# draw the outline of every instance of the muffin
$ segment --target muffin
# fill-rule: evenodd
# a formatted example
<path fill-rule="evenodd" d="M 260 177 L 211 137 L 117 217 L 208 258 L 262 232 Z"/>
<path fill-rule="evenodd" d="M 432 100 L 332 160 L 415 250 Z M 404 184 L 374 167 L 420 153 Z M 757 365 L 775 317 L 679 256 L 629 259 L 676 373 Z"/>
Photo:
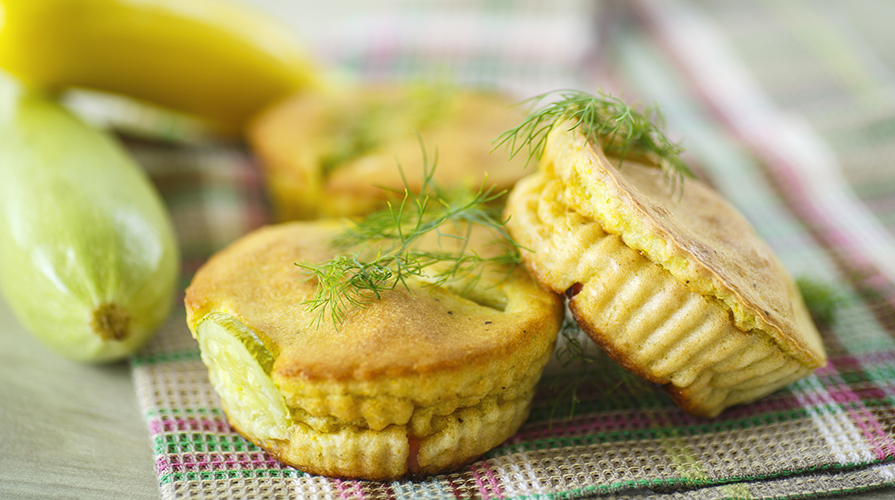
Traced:
<path fill-rule="evenodd" d="M 504 153 L 491 154 L 493 140 L 520 121 L 522 113 L 506 99 L 496 94 L 422 85 L 387 86 L 346 88 L 326 93 L 301 93 L 263 113 L 249 128 L 248 140 L 259 160 L 278 220 L 303 220 L 321 217 L 361 215 L 380 208 L 391 192 L 403 193 L 405 182 L 410 189 L 419 190 L 425 163 L 437 163 L 434 181 L 443 188 L 464 187 L 478 188 L 484 182 L 498 190 L 508 189 L 525 174 L 522 159 L 508 161 Z"/>
<path fill-rule="evenodd" d="M 753 401 L 798 379 L 826 363 L 823 345 L 795 284 L 773 253 L 755 234 L 748 222 L 723 198 L 698 180 L 690 179 L 676 191 L 656 165 L 608 158 L 600 147 L 593 144 L 579 131 L 556 125 L 548 136 L 539 171 L 519 183 L 510 195 L 506 210 L 509 231 L 523 248 L 523 262 L 542 287 L 567 295 L 572 313 L 583 330 L 619 364 L 647 380 L 663 385 L 679 405 L 694 415 L 714 417 L 731 405 Z"/>
<path fill-rule="evenodd" d="M 318 285 L 295 263 L 328 261 L 338 253 L 329 242 L 343 230 L 339 222 L 319 221 L 287 223 L 263 228 L 246 236 L 211 258 L 196 274 L 186 293 L 187 320 L 230 423 L 241 434 L 283 462 L 308 473 L 374 480 L 385 480 L 445 472 L 470 462 L 511 436 L 527 417 L 535 386 L 552 352 L 562 315 L 561 298 L 538 287 L 521 266 L 487 269 L 474 289 L 462 281 L 433 286 L 416 280 L 383 292 L 360 307 L 349 309 L 340 325 L 327 320 L 316 325 L 307 305 Z M 493 245 L 487 238 L 475 233 L 468 244 L 486 254 Z"/>

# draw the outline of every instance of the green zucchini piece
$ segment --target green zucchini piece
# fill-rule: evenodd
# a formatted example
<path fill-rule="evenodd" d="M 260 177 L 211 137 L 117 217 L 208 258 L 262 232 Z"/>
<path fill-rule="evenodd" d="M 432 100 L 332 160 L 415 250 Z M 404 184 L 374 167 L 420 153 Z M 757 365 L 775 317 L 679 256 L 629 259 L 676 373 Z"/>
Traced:
<path fill-rule="evenodd" d="M 200 345 L 202 359 L 209 371 L 209 377 L 230 417 L 240 429 L 250 435 L 265 439 L 287 439 L 292 420 L 282 395 L 270 376 L 275 357 L 254 332 L 231 316 L 220 313 L 211 313 L 197 325 L 197 339 Z"/>
<path fill-rule="evenodd" d="M 170 216 L 147 176 L 114 139 L 86 125 L 57 104 L 25 90 L 0 73 L 0 288 L 16 316 L 43 343 L 70 359 L 85 362 L 110 362 L 127 357 L 143 344 L 168 316 L 173 303 L 180 258 Z"/>

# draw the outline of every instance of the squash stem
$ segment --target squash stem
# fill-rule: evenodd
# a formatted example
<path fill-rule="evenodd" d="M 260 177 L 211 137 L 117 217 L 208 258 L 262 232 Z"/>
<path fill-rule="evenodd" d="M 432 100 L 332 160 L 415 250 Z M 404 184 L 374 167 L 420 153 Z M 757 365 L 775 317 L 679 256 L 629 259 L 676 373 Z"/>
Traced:
<path fill-rule="evenodd" d="M 130 317 L 127 311 L 119 305 L 112 303 L 101 303 L 93 312 L 93 316 L 91 325 L 95 333 L 104 340 L 112 340 L 121 341 L 127 338 L 130 332 Z"/>

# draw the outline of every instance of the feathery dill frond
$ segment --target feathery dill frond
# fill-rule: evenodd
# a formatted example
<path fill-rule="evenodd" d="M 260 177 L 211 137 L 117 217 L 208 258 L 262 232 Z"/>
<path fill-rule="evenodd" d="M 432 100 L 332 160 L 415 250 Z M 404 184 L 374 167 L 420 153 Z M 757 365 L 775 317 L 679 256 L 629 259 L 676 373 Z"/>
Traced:
<path fill-rule="evenodd" d="M 410 290 L 409 280 L 418 278 L 431 286 L 440 286 L 453 281 L 463 280 L 463 290 L 468 292 L 479 282 L 487 264 L 510 264 L 508 273 L 512 272 L 512 266 L 520 262 L 519 248 L 505 230 L 505 222 L 492 203 L 504 194 L 486 186 L 487 178 L 477 190 L 443 190 L 432 181 L 438 157 L 430 164 L 421 140 L 423 152 L 424 174 L 420 192 L 412 192 L 402 170 L 401 174 L 405 187 L 400 202 L 389 202 L 386 208 L 356 221 L 332 242 L 333 246 L 346 252 L 322 263 L 296 263 L 318 282 L 315 297 L 305 304 L 314 314 L 314 325 L 318 326 L 328 319 L 337 326 L 343 322 L 348 311 L 381 297 L 382 292 L 401 286 Z M 480 226 L 489 231 L 497 242 L 505 245 L 506 252 L 493 256 L 482 256 L 468 246 L 473 226 Z M 418 244 L 426 235 L 436 235 L 438 246 L 422 248 Z"/>
<path fill-rule="evenodd" d="M 686 177 L 693 177 L 693 172 L 679 156 L 684 151 L 680 145 L 669 140 L 663 133 L 664 117 L 658 107 L 652 106 L 640 111 L 620 99 L 601 92 L 595 96 L 578 90 L 561 90 L 535 96 L 521 103 L 530 105 L 530 112 L 519 126 L 505 132 L 497 138 L 495 148 L 506 146 L 513 157 L 525 150 L 529 159 L 541 159 L 549 132 L 558 124 L 572 122 L 571 130 L 580 129 L 590 142 L 600 145 L 608 156 L 618 157 L 622 165 L 626 158 L 642 159 L 657 165 L 672 183 L 674 189 L 681 185 Z M 557 98 L 542 106 L 537 106 L 553 97 Z"/>

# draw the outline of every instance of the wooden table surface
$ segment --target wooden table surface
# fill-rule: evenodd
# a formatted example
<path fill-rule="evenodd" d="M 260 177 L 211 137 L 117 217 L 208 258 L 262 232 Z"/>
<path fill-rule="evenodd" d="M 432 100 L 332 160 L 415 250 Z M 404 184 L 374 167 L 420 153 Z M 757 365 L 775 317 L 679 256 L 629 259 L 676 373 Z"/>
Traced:
<path fill-rule="evenodd" d="M 0 451 L 0 499 L 157 499 L 159 495 L 148 430 L 139 410 L 129 366 L 126 362 L 102 366 L 87 366 L 68 361 L 42 345 L 18 323 L 6 303 L 0 300 Z"/>

